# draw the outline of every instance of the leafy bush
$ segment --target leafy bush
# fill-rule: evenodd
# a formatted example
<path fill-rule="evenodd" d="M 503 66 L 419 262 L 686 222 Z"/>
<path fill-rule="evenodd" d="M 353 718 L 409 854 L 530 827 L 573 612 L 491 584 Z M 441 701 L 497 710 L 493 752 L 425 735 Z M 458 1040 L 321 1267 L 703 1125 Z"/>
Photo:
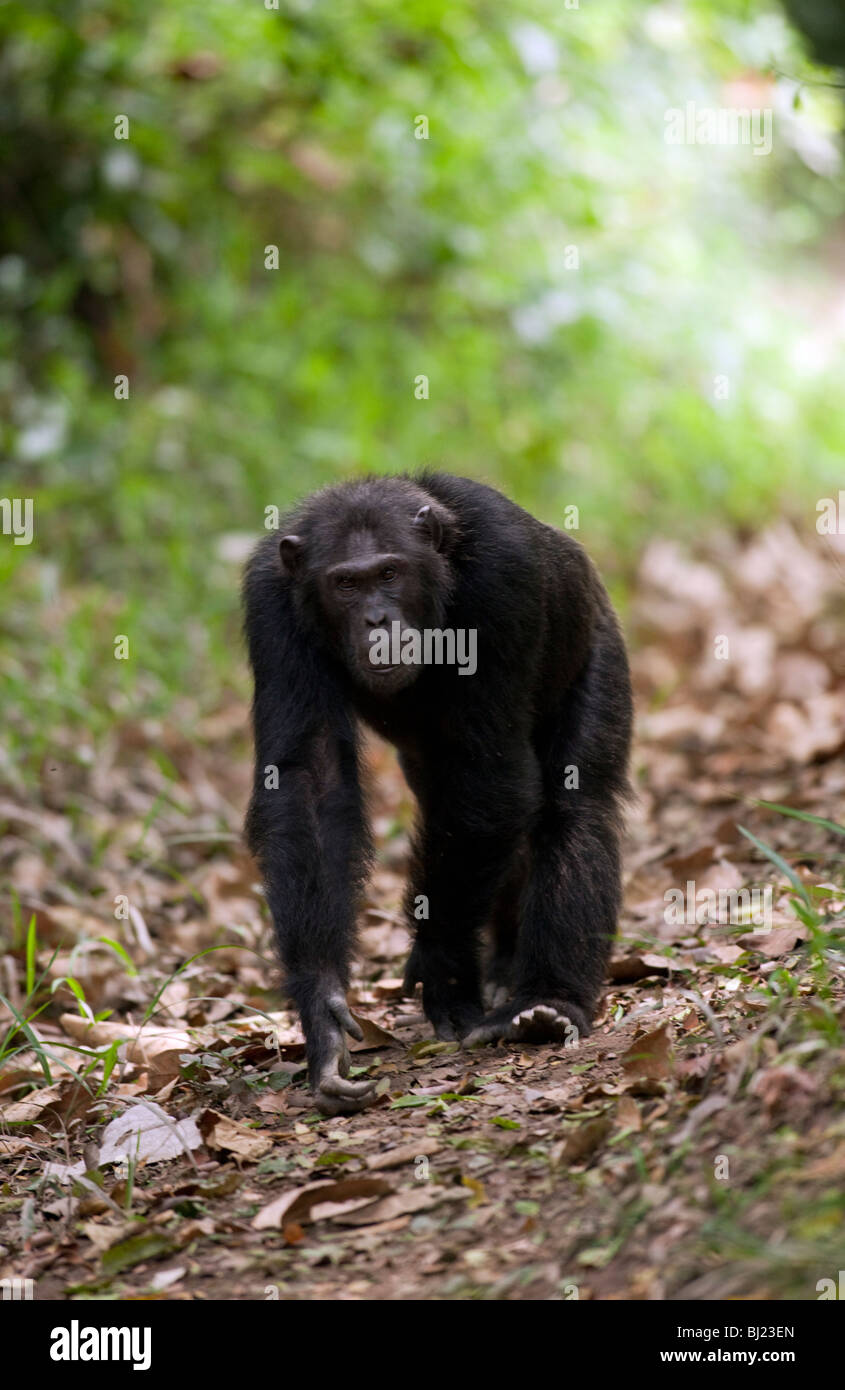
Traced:
<path fill-rule="evenodd" d="M 811 522 L 818 494 L 839 484 L 845 408 L 817 315 L 829 290 L 817 248 L 844 208 L 834 136 L 841 115 L 837 90 L 818 84 L 780 10 L 737 1 L 672 7 L 618 0 L 571 10 L 556 0 L 430 0 L 263 4 L 13 0 L 0 10 L 0 126 L 4 147 L 0 268 L 0 396 L 9 493 L 36 499 L 36 544 L 0 546 L 0 576 L 7 588 L 4 668 L 25 711 L 19 735 L 48 734 L 55 714 L 95 726 L 121 708 L 165 709 L 184 683 L 213 701 L 233 668 L 237 578 L 227 534 L 261 530 L 265 509 L 357 469 L 396 470 L 429 463 L 487 478 L 553 522 L 576 502 L 584 541 L 620 574 L 655 527 L 694 532 L 704 518 L 756 524 L 781 508 Z M 688 102 L 775 107 L 774 151 L 665 144 L 665 111 Z M 114 687 L 112 635 L 127 631 L 144 676 Z M 128 377 L 128 399 L 114 398 L 119 376 Z"/>

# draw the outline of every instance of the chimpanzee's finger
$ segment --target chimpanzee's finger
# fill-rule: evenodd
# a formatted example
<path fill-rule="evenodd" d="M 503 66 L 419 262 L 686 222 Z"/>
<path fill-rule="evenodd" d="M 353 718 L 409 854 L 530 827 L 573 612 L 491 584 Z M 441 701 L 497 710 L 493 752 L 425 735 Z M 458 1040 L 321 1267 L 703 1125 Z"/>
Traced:
<path fill-rule="evenodd" d="M 332 995 L 328 1000 L 328 1007 L 337 1023 L 348 1033 L 359 1042 L 363 1040 L 364 1035 L 362 1029 L 352 1015 L 345 999 L 342 995 Z"/>

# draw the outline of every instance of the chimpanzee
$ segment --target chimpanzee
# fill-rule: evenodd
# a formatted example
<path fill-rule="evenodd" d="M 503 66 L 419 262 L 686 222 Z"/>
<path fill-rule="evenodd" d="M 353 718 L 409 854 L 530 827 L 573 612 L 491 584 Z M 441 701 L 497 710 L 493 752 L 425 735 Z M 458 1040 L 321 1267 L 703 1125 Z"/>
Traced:
<path fill-rule="evenodd" d="M 359 718 L 394 744 L 419 808 L 405 908 L 415 938 L 404 979 L 407 992 L 421 982 L 423 1007 L 439 1038 L 567 1042 L 588 1033 L 602 986 L 619 910 L 621 809 L 627 794 L 632 702 L 626 651 L 611 603 L 590 559 L 572 536 L 540 522 L 486 484 L 438 472 L 368 478 L 326 488 L 305 500 L 285 521 L 283 539 L 268 535 L 255 550 L 244 577 L 245 626 L 254 680 L 255 780 L 245 830 L 261 869 L 290 993 L 302 1016 L 311 1084 L 324 1114 L 352 1113 L 373 1098 L 372 1083 L 350 1080 L 346 1033 L 361 1037 L 346 1002 L 356 911 L 371 855 L 359 774 Z M 471 635 L 477 666 L 442 659 L 449 649 L 437 640 L 449 632 Z M 386 660 L 373 657 L 386 632 L 395 639 Z M 414 642 L 428 631 L 435 645 Z"/>

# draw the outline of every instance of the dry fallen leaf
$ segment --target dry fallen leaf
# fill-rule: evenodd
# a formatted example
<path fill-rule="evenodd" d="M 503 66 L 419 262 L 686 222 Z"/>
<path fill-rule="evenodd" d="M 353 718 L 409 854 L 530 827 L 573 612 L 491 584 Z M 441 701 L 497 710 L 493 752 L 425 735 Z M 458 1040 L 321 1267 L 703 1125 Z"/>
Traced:
<path fill-rule="evenodd" d="M 372 1170 L 390 1169 L 413 1164 L 417 1157 L 432 1155 L 440 1150 L 440 1143 L 437 1139 L 421 1137 L 420 1139 L 402 1146 L 398 1146 L 381 1153 L 370 1155 L 367 1159 L 367 1167 Z"/>
<path fill-rule="evenodd" d="M 363 1052 L 386 1046 L 404 1046 L 395 1036 L 383 1028 L 370 1018 L 353 1012 L 353 1017 L 362 1029 L 364 1039 L 360 1040 L 349 1038 L 349 1052 Z"/>
<path fill-rule="evenodd" d="M 11 1156 L 31 1150 L 31 1143 L 23 1139 L 11 1137 L 0 1136 L 0 1156 Z M 0 1112 L 1 1115 L 6 1112 Z"/>
<path fill-rule="evenodd" d="M 654 954 L 643 953 L 617 957 L 611 961 L 608 970 L 609 978 L 616 983 L 632 983 L 650 976 L 664 976 L 669 974 L 671 962 L 665 958 Z"/>
<path fill-rule="evenodd" d="M 616 1123 L 624 1128 L 640 1131 L 642 1127 L 642 1115 L 639 1107 L 634 1099 L 628 1095 L 623 1095 L 618 1099 L 616 1110 Z"/>
<path fill-rule="evenodd" d="M 638 1038 L 623 1056 L 622 1063 L 627 1076 L 632 1080 L 662 1080 L 668 1078 L 671 1073 L 670 1053 L 671 1049 L 671 1038 L 668 1024 L 663 1024 L 661 1027 Z"/>
<path fill-rule="evenodd" d="M 135 1231 L 137 1225 L 132 1221 L 115 1221 L 86 1221 L 80 1222 L 80 1228 L 91 1241 L 97 1250 L 102 1253 L 113 1245 L 124 1239 Z"/>
<path fill-rule="evenodd" d="M 594 1119 L 583 1121 L 559 1144 L 552 1150 L 552 1161 L 554 1165 L 562 1163 L 575 1164 L 590 1156 L 602 1143 L 612 1127 L 612 1119 L 608 1116 L 601 1116 Z"/>
<path fill-rule="evenodd" d="M 716 843 L 706 843 L 691 849 L 685 853 L 669 856 L 663 860 L 664 867 L 680 882 L 692 877 L 700 870 L 712 864 L 716 856 L 717 848 Z"/>
<path fill-rule="evenodd" d="M 372 987 L 373 993 L 378 999 L 387 1000 L 397 1000 L 402 998 L 404 993 L 404 983 L 401 977 L 385 977 L 375 982 Z"/>
<path fill-rule="evenodd" d="M 0 1121 L 10 1124 L 28 1124 L 36 1122 L 47 1127 L 67 1122 L 71 1116 L 85 1115 L 93 1101 L 93 1095 L 75 1080 L 65 1079 L 51 1085 L 32 1092 L 23 1099 L 0 1108 Z"/>
<path fill-rule="evenodd" d="M 166 1161 L 183 1155 L 202 1145 L 202 1138 L 193 1118 L 175 1120 L 170 1118 L 161 1107 L 151 1101 L 133 1106 L 110 1122 L 103 1131 L 99 1160 L 101 1166 L 127 1159 L 143 1160 L 149 1163 Z"/>
<path fill-rule="evenodd" d="M 228 1151 L 245 1160 L 256 1161 L 274 1148 L 272 1136 L 257 1131 L 226 1116 L 207 1108 L 199 1117 L 199 1129 L 206 1144 L 209 1149 Z"/>
<path fill-rule="evenodd" d="M 770 959 L 787 954 L 794 949 L 797 943 L 806 939 L 808 932 L 802 925 L 796 923 L 795 927 L 785 927 L 766 932 L 755 933 L 751 932 L 737 939 L 740 945 L 747 949 L 755 951 Z"/>
<path fill-rule="evenodd" d="M 284 1091 L 268 1091 L 255 1101 L 255 1107 L 265 1114 L 276 1115 L 281 1114 L 287 1107 L 287 1102 Z"/>
<path fill-rule="evenodd" d="M 337 1217 L 334 1223 L 344 1226 L 358 1226 L 380 1224 L 436 1207 L 445 1202 L 463 1201 L 471 1196 L 469 1190 L 462 1188 L 451 1188 L 435 1187 L 431 1184 L 419 1184 L 416 1188 L 404 1189 L 375 1202 L 363 1204 L 359 1209 Z"/>
<path fill-rule="evenodd" d="M 362 1199 L 372 1200 L 390 1194 L 393 1186 L 385 1179 L 366 1177 L 350 1177 L 324 1183 L 312 1183 L 285 1193 L 261 1209 L 251 1223 L 254 1229 L 281 1229 L 291 1223 L 304 1224 L 311 1220 L 312 1209 L 318 1205 L 336 1204 Z"/>

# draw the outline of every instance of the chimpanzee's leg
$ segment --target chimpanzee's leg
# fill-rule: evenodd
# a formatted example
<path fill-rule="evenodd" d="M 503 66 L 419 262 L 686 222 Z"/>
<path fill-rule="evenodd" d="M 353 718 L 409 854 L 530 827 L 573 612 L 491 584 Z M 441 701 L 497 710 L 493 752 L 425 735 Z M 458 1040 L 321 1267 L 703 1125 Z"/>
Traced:
<path fill-rule="evenodd" d="M 422 982 L 424 1010 L 440 1038 L 464 1037 L 483 1018 L 479 964 L 480 931 L 491 919 L 500 890 L 508 881 L 539 800 L 539 774 L 531 748 L 521 746 L 507 759 L 498 759 L 486 782 L 476 767 L 470 777 L 458 766 L 449 781 L 440 776 L 436 798 L 423 802 L 423 819 L 416 835 L 406 908 L 416 939 L 406 968 L 406 990 Z M 467 800 L 466 789 L 480 786 L 485 788 L 483 805 Z"/>
<path fill-rule="evenodd" d="M 558 716 L 540 743 L 544 790 L 544 806 L 531 834 L 531 871 L 523 897 L 511 999 L 488 1015 L 467 1039 L 470 1043 L 503 1037 L 529 1041 L 574 1041 L 587 1034 L 602 990 L 621 901 L 621 803 L 627 792 L 627 767 L 631 720 L 631 701 L 622 639 L 614 626 L 608 630 L 581 677 L 563 701 Z"/>
<path fill-rule="evenodd" d="M 488 940 L 483 963 L 483 992 L 486 1007 L 493 1008 L 505 1002 L 511 995 L 514 982 L 514 965 L 522 907 L 522 901 L 531 856 L 526 844 L 517 852 L 511 873 L 499 891 L 488 927 Z"/>

